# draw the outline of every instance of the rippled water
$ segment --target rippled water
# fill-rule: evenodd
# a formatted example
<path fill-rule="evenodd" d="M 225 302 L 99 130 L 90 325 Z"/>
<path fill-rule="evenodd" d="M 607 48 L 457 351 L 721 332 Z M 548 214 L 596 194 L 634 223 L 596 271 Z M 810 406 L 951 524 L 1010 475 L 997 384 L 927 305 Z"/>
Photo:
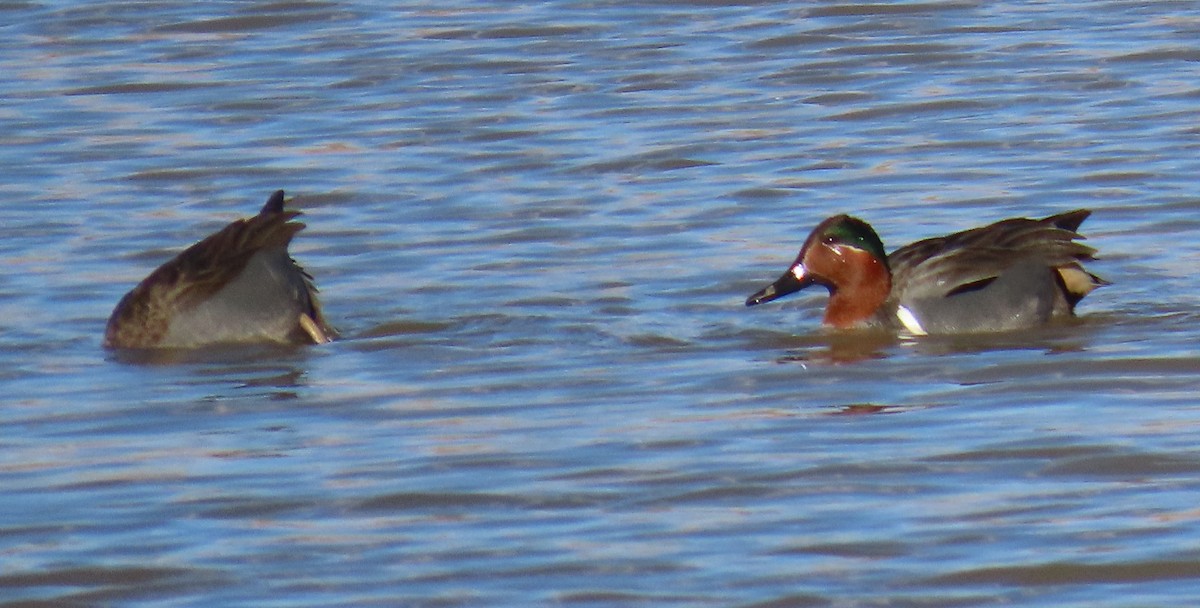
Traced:
<path fill-rule="evenodd" d="M 0 421 L 0 606 L 531 606 L 1182 606 L 1200 603 L 1200 400 L 1198 202 L 1193 181 L 1200 172 L 1200 14 L 1193 3 L 660 3 L 645 8 L 611 2 L 395 4 L 298 2 L 0 3 L 0 171 L 0 370 L 5 396 Z M 889 247 L 1015 215 L 1041 216 L 1078 207 L 1095 210 L 1083 229 L 1104 257 L 1091 268 L 1114 283 L 1083 301 L 1080 320 L 1036 333 L 967 339 L 882 340 L 828 333 L 817 327 L 825 297 L 813 291 L 749 310 L 742 300 L 785 269 L 811 227 L 831 212 L 852 211 L 874 224 Z M 160 262 L 232 219 L 253 213 L 275 188 L 287 189 L 309 224 L 292 249 L 321 285 L 328 315 L 346 338 L 325 348 L 229 348 L 151 365 L 100 348 L 104 322 L 119 297 Z"/>

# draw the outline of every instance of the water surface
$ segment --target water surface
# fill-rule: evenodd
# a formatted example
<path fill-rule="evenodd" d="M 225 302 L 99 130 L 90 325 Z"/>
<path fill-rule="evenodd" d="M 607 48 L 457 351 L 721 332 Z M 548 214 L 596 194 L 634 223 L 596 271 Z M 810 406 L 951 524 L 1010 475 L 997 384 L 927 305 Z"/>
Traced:
<path fill-rule="evenodd" d="M 873 3 L 671 2 L 643 8 L 612 2 L 399 4 L 362 2 L 128 3 L 0 3 L 1 70 L 0 373 L 6 395 L 0 413 L 0 606 L 532 606 L 1183 606 L 1200 602 L 1200 492 L 1197 243 L 1199 20 L 1191 3 Z M 1016 335 L 921 340 L 832 334 L 818 328 L 825 296 L 816 290 L 748 310 L 743 299 L 782 272 L 817 221 L 847 211 L 874 224 L 889 247 L 1015 215 L 1041 216 L 1081 207 L 1095 210 L 1083 229 L 1103 257 L 1090 268 L 1113 283 L 1083 301 L 1078 321 Z M 158 264 L 223 224 L 256 211 L 275 188 L 287 189 L 308 224 L 291 251 L 317 278 L 329 317 L 346 338 L 325 348 L 225 348 L 154 363 L 101 349 L 103 325 L 115 301 Z"/>

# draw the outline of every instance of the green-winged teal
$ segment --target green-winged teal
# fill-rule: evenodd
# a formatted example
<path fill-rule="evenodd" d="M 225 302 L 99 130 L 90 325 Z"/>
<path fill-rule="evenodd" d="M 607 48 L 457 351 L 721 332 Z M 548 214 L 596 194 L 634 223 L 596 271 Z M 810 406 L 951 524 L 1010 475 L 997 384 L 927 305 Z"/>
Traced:
<path fill-rule="evenodd" d="M 191 348 L 214 344 L 243 342 L 328 343 L 336 334 L 323 317 L 312 278 L 289 257 L 288 246 L 295 234 L 305 227 L 302 223 L 291 221 L 301 213 L 284 210 L 284 191 L 274 191 L 257 216 L 236 221 L 190 247 L 151 273 L 118 303 L 107 324 L 104 343 L 111 348 Z"/>
<path fill-rule="evenodd" d="M 894 329 L 905 328 L 915 335 L 1004 331 L 1036 326 L 1057 317 L 1072 316 L 1076 304 L 1094 288 L 1108 283 L 1084 269 L 1080 262 L 1093 259 L 1094 249 L 1078 242 L 1078 227 L 1090 214 L 1090 210 L 1080 209 L 1040 219 L 1014 218 L 954 234 L 918 241 L 886 255 L 881 241 L 869 223 L 843 214 L 825 220 L 812 231 L 794 263 L 778 280 L 746 299 L 747 306 L 765 303 L 814 284 L 826 286 L 831 293 L 823 323 L 836 328 L 876 326 Z"/>

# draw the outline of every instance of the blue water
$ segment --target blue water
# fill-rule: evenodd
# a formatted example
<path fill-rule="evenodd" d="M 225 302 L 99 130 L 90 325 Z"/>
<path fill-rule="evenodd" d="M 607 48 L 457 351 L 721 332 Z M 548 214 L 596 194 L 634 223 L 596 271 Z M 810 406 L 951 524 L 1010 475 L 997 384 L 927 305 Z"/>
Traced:
<path fill-rule="evenodd" d="M 616 3 L 15 3 L 0 4 L 0 270 L 0 606 L 114 606 L 1184 606 L 1200 603 L 1199 298 L 1193 273 L 1200 263 L 1196 100 L 1200 99 L 1200 19 L 1193 3 L 661 3 L 645 8 Z M 872 222 L 889 248 L 1011 216 L 1041 216 L 1080 207 L 1094 210 L 1082 229 L 1102 258 L 1088 267 L 1113 283 L 1083 301 L 1078 320 L 1033 333 L 968 339 L 868 339 L 821 330 L 819 289 L 748 310 L 744 298 L 780 274 L 821 218 L 845 210 Z M 327 314 L 345 339 L 314 349 L 236 348 L 151 364 L 100 348 L 105 320 L 119 298 L 158 264 L 231 220 L 254 213 L 276 188 L 286 189 L 307 223 L 291 252 L 318 280 Z"/>

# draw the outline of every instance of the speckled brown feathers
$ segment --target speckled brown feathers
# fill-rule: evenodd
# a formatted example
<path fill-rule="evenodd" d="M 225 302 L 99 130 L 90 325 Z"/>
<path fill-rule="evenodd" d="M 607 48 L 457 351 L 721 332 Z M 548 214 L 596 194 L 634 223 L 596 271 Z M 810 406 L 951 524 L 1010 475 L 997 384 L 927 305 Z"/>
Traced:
<path fill-rule="evenodd" d="M 286 256 L 286 249 L 293 237 L 306 226 L 293 220 L 300 212 L 283 210 L 284 193 L 281 189 L 271 196 L 258 215 L 238 220 L 188 248 L 150 274 L 118 303 L 108 322 L 105 335 L 105 346 L 120 348 L 143 348 L 163 346 L 192 346 L 196 344 L 165 344 L 173 322 L 220 292 L 244 271 L 251 259 L 262 252 L 278 250 L 286 261 L 277 272 L 289 275 L 299 274 L 302 287 L 292 298 L 302 315 L 306 315 L 319 332 L 315 337 L 297 318 L 295 337 L 273 336 L 274 341 L 327 341 L 334 333 L 323 318 L 311 277 Z M 249 341 L 258 336 L 248 335 Z"/>

